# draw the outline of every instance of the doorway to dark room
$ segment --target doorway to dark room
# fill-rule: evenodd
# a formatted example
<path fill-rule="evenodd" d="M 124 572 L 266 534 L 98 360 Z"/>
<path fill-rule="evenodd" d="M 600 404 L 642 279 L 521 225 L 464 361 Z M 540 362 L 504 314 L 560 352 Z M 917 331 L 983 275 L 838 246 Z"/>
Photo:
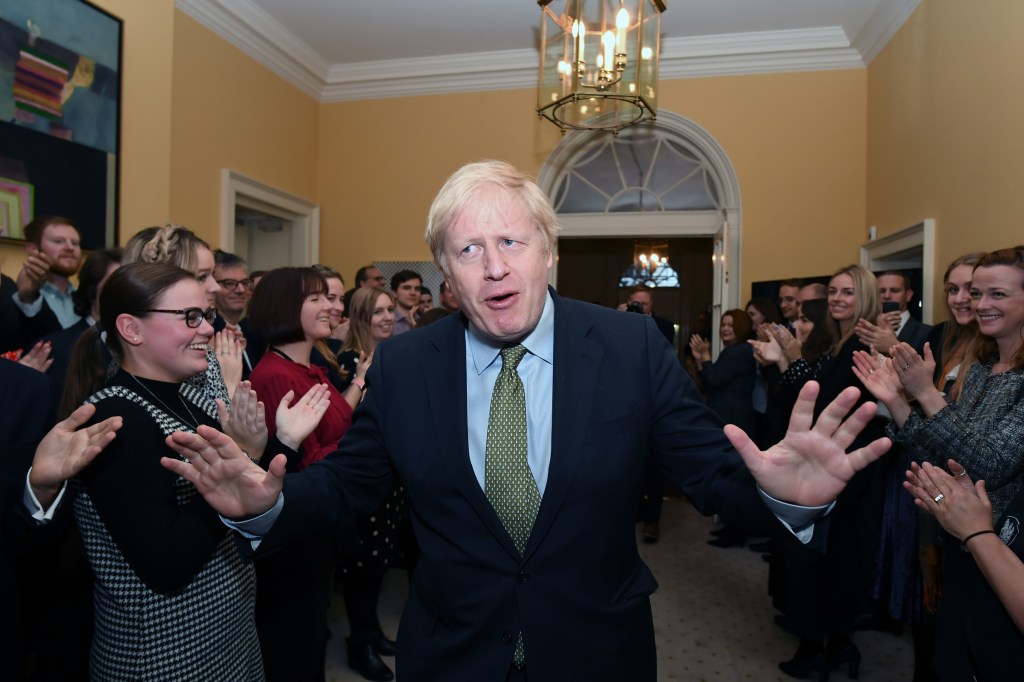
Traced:
<path fill-rule="evenodd" d="M 662 286 L 649 287 L 654 314 L 671 320 L 677 325 L 676 346 L 678 352 L 686 347 L 691 334 L 697 332 L 698 316 L 711 311 L 713 295 L 713 239 L 705 237 L 687 238 L 642 238 L 638 237 L 600 238 L 560 238 L 558 246 L 557 290 L 564 296 L 613 308 L 626 301 L 632 288 L 628 283 L 630 270 L 638 267 L 638 250 L 646 250 L 653 242 L 665 249 L 657 254 L 659 259 L 665 259 L 676 277 L 659 278 Z"/>

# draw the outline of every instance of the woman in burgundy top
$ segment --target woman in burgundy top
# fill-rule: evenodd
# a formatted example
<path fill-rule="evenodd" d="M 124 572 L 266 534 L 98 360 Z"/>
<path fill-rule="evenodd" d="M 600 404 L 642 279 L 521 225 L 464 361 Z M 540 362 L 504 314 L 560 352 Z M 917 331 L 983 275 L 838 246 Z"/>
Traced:
<path fill-rule="evenodd" d="M 268 273 L 263 283 L 272 284 L 252 297 L 249 316 L 252 329 L 267 341 L 267 350 L 251 374 L 250 383 L 271 413 L 290 390 L 299 396 L 315 384 L 328 384 L 331 397 L 331 405 L 317 428 L 302 444 L 300 461 L 289 462 L 289 471 L 299 471 L 333 451 L 351 423 L 353 410 L 362 397 L 361 380 L 365 366 L 342 395 L 328 380 L 325 368 L 310 363 L 310 355 L 317 340 L 329 338 L 331 332 L 330 319 L 331 305 L 327 298 L 327 284 L 321 275 L 310 268 L 281 268 Z M 275 427 L 272 416 L 268 414 L 268 427 L 272 434 Z"/>
<path fill-rule="evenodd" d="M 303 394 L 313 385 L 326 384 L 330 395 L 330 406 L 317 428 L 302 442 L 299 454 L 288 461 L 288 471 L 300 471 L 333 451 L 351 423 L 354 408 L 362 397 L 361 374 L 342 395 L 327 379 L 325 368 L 309 363 L 315 341 L 329 337 L 331 332 L 327 282 L 312 268 L 279 268 L 264 276 L 249 305 L 249 318 L 252 329 L 267 345 L 267 349 L 250 376 L 250 382 L 268 412 L 274 412 L 281 402 Z M 268 680 L 323 680 L 327 621 L 328 592 L 334 537 L 320 535 L 303 540 L 257 562 L 258 583 L 256 613 L 258 628 Z M 272 415 L 267 414 L 267 425 L 271 435 L 276 430 Z"/>

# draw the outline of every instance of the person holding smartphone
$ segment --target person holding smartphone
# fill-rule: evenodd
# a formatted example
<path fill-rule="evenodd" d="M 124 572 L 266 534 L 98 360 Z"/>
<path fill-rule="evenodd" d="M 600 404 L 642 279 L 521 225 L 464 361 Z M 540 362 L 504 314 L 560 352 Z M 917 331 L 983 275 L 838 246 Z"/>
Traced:
<path fill-rule="evenodd" d="M 910 281 L 906 273 L 899 271 L 886 271 L 877 276 L 881 306 L 881 314 L 877 324 L 865 319 L 859 320 L 856 327 L 857 336 L 863 344 L 871 347 L 882 354 L 889 355 L 892 347 L 901 342 L 909 343 L 920 355 L 931 330 L 930 326 L 920 322 L 909 315 L 908 304 L 913 298 L 914 293 L 910 286 Z"/>

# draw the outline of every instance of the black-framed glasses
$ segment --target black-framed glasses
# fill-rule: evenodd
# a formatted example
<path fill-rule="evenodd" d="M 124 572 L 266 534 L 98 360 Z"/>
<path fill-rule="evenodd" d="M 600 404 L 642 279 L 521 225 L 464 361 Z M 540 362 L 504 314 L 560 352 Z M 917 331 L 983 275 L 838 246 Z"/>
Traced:
<path fill-rule="evenodd" d="M 235 279 L 227 279 L 217 280 L 217 283 L 223 288 L 227 290 L 233 290 L 240 285 L 247 290 L 251 289 L 254 281 L 250 278 L 249 278 L 239 280 Z"/>
<path fill-rule="evenodd" d="M 184 315 L 184 320 L 187 326 L 191 328 L 198 328 L 204 319 L 212 325 L 217 318 L 217 310 L 211 307 L 204 310 L 197 307 L 191 307 L 189 308 L 176 310 L 166 309 L 149 309 L 141 312 L 154 313 L 179 314 Z"/>

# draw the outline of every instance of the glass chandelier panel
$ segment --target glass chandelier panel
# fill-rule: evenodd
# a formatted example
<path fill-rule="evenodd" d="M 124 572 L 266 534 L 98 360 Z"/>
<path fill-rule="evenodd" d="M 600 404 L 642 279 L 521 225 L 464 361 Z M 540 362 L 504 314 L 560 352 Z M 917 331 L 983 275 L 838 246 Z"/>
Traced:
<path fill-rule="evenodd" d="M 575 129 L 617 131 L 624 127 L 655 118 L 656 113 L 660 26 L 660 15 L 666 8 L 664 0 L 537 0 L 542 9 L 541 54 L 537 112 L 565 131 Z"/>

